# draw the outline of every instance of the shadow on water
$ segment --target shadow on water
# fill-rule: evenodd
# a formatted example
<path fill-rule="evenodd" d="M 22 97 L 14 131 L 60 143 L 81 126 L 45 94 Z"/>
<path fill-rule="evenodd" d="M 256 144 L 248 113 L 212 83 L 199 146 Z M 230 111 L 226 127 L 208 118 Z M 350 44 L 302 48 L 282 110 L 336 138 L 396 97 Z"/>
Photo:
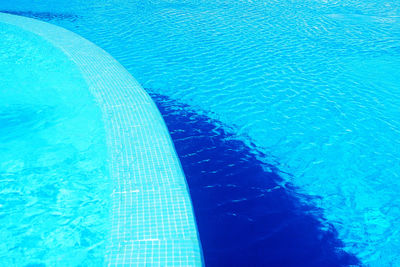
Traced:
<path fill-rule="evenodd" d="M 306 198 L 296 193 L 295 187 L 289 185 L 281 186 L 282 180 L 276 171 L 268 171 L 268 169 L 274 169 L 257 159 L 257 154 L 240 141 L 234 140 L 234 136 L 224 130 L 206 116 L 198 115 L 186 106 L 161 95 L 151 94 L 162 114 L 170 132 L 186 175 L 197 220 L 206 266 L 325 266 L 340 266 L 359 265 L 358 258 L 342 250 L 344 245 L 338 238 L 334 227 L 321 224 L 322 212 L 318 208 L 306 204 L 299 198 Z"/>
<path fill-rule="evenodd" d="M 58 20 L 67 20 L 73 22 L 77 20 L 78 16 L 72 14 L 64 13 L 43 12 L 20 11 L 5 10 L 0 10 L 0 13 L 5 13 L 15 15 L 23 16 L 41 20 L 45 21 Z"/>

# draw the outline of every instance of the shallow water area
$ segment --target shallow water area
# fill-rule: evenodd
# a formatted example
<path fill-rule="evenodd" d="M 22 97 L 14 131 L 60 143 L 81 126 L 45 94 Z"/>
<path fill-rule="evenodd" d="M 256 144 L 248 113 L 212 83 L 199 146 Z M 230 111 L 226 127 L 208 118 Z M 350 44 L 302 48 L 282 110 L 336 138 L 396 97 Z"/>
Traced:
<path fill-rule="evenodd" d="M 0 240 L 0 263 L 12 266 L 88 266 L 99 265 L 103 263 L 109 224 L 109 183 L 106 162 L 105 134 L 100 110 L 90 95 L 86 84 L 79 71 L 63 53 L 38 36 L 7 24 L 0 23 L 0 176 Z"/>

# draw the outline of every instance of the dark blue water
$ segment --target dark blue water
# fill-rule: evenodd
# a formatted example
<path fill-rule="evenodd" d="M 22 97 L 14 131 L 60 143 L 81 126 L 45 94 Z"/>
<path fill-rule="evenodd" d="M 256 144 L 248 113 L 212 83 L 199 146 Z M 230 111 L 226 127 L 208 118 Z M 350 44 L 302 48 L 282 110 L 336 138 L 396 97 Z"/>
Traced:
<path fill-rule="evenodd" d="M 339 266 L 359 265 L 357 258 L 343 251 L 343 243 L 338 239 L 335 229 L 331 226 L 322 225 L 322 211 L 312 206 L 304 204 L 307 196 L 296 194 L 296 188 L 287 184 L 282 186 L 282 180 L 272 166 L 267 166 L 258 159 L 259 153 L 236 140 L 233 135 L 221 128 L 220 124 L 190 110 L 188 106 L 182 105 L 164 96 L 152 94 L 154 100 L 158 106 L 167 124 L 186 175 L 194 207 L 206 265 L 213 266 Z"/>
<path fill-rule="evenodd" d="M 28 17 L 44 21 L 50 21 L 65 20 L 73 22 L 77 20 L 79 18 L 76 15 L 67 13 L 47 12 L 22 11 L 4 10 L 0 10 L 1 13 L 5 13 L 22 16 Z"/>

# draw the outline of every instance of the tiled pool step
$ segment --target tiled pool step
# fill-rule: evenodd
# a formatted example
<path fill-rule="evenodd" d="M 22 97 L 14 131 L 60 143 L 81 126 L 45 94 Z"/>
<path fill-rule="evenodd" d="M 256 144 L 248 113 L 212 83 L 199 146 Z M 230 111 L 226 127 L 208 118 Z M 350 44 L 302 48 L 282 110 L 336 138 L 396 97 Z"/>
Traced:
<path fill-rule="evenodd" d="M 107 136 L 109 155 L 110 176 L 113 181 L 112 206 L 112 227 L 105 257 L 108 266 L 128 265 L 133 266 L 199 266 L 203 264 L 200 244 L 190 198 L 185 178 L 167 129 L 157 108 L 151 99 L 137 82 L 119 63 L 103 50 L 87 40 L 65 29 L 40 21 L 19 16 L 0 13 L 0 22 L 14 25 L 40 36 L 65 53 L 77 65 L 86 81 L 91 92 L 102 110 Z"/>

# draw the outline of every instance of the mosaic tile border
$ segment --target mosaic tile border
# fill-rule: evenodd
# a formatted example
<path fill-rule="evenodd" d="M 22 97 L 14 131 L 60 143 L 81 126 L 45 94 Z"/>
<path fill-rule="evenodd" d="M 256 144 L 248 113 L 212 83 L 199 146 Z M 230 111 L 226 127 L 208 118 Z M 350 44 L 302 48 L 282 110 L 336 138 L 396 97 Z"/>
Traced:
<path fill-rule="evenodd" d="M 104 262 L 109 266 L 203 266 L 202 254 L 195 219 L 186 181 L 167 128 L 157 108 L 149 96 L 138 83 L 119 63 L 103 50 L 89 41 L 72 32 L 57 26 L 37 20 L 9 14 L 0 13 L 0 22 L 14 25 L 40 36 L 62 51 L 77 65 L 86 81 L 91 92 L 102 110 L 108 141 L 110 174 L 113 181 L 112 206 L 112 226 Z"/>

